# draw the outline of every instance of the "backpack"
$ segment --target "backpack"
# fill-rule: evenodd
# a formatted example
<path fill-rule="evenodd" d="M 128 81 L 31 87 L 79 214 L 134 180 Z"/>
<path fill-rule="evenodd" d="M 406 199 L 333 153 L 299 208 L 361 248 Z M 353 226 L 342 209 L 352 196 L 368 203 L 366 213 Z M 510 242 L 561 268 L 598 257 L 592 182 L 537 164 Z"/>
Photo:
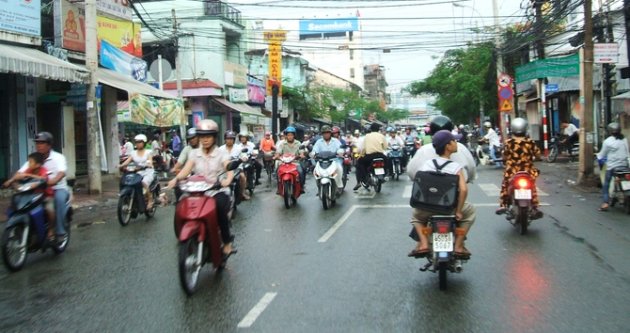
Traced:
<path fill-rule="evenodd" d="M 415 208 L 424 210 L 438 214 L 451 214 L 457 205 L 459 190 L 459 176 L 442 172 L 441 170 L 452 161 L 448 161 L 439 166 L 436 159 L 432 159 L 437 171 L 418 171 L 415 175 L 413 182 L 412 193 L 410 200 L 410 205 Z"/>

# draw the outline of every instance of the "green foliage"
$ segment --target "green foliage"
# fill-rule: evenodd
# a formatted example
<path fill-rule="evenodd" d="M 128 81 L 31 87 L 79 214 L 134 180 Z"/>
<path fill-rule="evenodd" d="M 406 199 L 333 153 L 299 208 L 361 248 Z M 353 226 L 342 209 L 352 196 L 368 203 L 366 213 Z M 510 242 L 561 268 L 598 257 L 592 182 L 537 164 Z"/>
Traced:
<path fill-rule="evenodd" d="M 412 82 L 406 89 L 413 95 L 429 94 L 436 97 L 435 107 L 456 122 L 467 122 L 479 115 L 480 104 L 483 105 L 486 115 L 496 114 L 497 99 L 496 80 L 496 68 L 492 43 L 483 43 L 470 46 L 464 49 L 458 49 L 448 50 L 441 60 L 425 80 Z"/>

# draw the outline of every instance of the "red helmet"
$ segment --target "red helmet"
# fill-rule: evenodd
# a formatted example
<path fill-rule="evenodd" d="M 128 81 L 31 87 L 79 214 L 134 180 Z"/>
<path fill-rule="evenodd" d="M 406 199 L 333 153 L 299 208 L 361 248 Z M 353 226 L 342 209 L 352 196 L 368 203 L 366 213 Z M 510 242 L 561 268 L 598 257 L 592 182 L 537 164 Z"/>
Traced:
<path fill-rule="evenodd" d="M 340 132 L 340 128 L 338 126 L 334 126 L 332 129 L 332 134 L 339 134 Z"/>

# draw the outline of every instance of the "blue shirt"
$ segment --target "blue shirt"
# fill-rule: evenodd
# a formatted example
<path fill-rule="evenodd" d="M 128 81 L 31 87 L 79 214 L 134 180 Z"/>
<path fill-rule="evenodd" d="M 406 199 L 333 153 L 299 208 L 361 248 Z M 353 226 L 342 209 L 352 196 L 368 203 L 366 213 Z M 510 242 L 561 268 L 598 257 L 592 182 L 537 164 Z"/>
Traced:
<path fill-rule="evenodd" d="M 337 152 L 341 147 L 341 142 L 337 139 L 333 137 L 332 136 L 330 140 L 328 143 L 322 138 L 319 139 L 315 144 L 312 151 L 316 154 L 319 154 L 320 152 L 327 151 L 332 152 L 336 154 Z M 337 159 L 340 160 L 340 158 Z"/>
<path fill-rule="evenodd" d="M 182 150 L 182 143 L 180 138 L 176 135 L 174 135 L 172 139 L 172 147 L 173 151 L 178 152 Z"/>

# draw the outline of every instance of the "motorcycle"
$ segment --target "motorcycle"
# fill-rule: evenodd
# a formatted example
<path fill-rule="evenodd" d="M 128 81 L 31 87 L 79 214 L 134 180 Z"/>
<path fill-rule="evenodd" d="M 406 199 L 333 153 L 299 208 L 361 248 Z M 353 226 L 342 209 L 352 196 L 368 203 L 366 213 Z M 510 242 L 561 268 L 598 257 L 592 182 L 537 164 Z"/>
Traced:
<path fill-rule="evenodd" d="M 439 276 L 439 286 L 440 290 L 447 290 L 447 273 L 461 273 L 463 269 L 462 265 L 468 261 L 469 257 L 459 257 L 454 255 L 454 242 L 455 240 L 454 233 L 456 226 L 455 216 L 449 215 L 434 215 L 429 220 L 428 226 L 431 231 L 429 239 L 432 244 L 430 252 L 426 256 L 428 262 L 419 270 L 423 271 L 437 272 Z"/>
<path fill-rule="evenodd" d="M 610 206 L 613 207 L 618 203 L 622 203 L 626 213 L 630 214 L 630 169 L 626 168 L 618 168 L 613 171 L 613 192 L 611 196 L 611 201 Z"/>
<path fill-rule="evenodd" d="M 579 141 L 577 141 L 571 145 L 569 143 L 566 139 L 563 143 L 560 139 L 564 136 L 558 134 L 550 139 L 548 149 L 549 151 L 546 160 L 550 163 L 555 162 L 559 154 L 566 151 L 571 161 L 575 160 L 575 158 L 579 157 Z"/>
<path fill-rule="evenodd" d="M 350 147 L 349 146 L 345 146 L 341 148 L 344 150 L 343 157 L 343 166 L 342 164 L 343 173 L 342 178 L 344 190 L 347 183 L 352 167 L 352 152 Z"/>
<path fill-rule="evenodd" d="M 413 158 L 416 151 L 416 144 L 413 142 L 405 142 L 404 149 L 403 147 L 403 151 L 405 158 L 406 162 L 409 163 L 409 161 Z"/>
<path fill-rule="evenodd" d="M 240 179 L 241 169 L 237 168 L 233 170 L 234 176 L 232 181 L 229 186 L 230 190 L 230 212 L 229 214 L 230 218 L 233 216 L 237 209 L 237 207 L 241 202 L 241 195 L 242 191 L 240 183 Z"/>
<path fill-rule="evenodd" d="M 49 224 L 44 205 L 44 195 L 42 191 L 46 186 L 46 181 L 38 179 L 28 178 L 21 181 L 11 199 L 11 204 L 6 215 L 10 218 L 6 223 L 1 242 L 2 255 L 5 266 L 11 271 L 19 271 L 25 265 L 28 253 L 41 250 L 43 253 L 50 246 L 57 255 L 63 253 L 69 244 L 73 211 L 68 197 L 65 207 L 65 214 L 64 227 L 66 231 L 66 236 L 51 243 L 47 239 Z"/>
<path fill-rule="evenodd" d="M 300 162 L 302 169 L 305 173 L 305 175 L 311 174 L 314 170 L 314 166 L 311 159 L 309 158 L 303 158 Z M 303 142 L 300 146 L 299 150 L 302 155 L 305 156 L 309 156 L 312 149 L 312 145 L 309 145 L 308 142 Z"/>
<path fill-rule="evenodd" d="M 358 159 L 361 157 L 359 149 L 356 145 L 353 144 L 351 150 L 352 148 L 352 166 L 356 166 Z"/>
<path fill-rule="evenodd" d="M 509 183 L 508 191 L 511 197 L 510 204 L 507 208 L 506 219 L 511 222 L 514 226 L 518 227 L 521 235 L 526 234 L 528 227 L 532 220 L 532 216 L 531 212 L 532 206 L 532 193 L 535 188 L 535 181 L 528 172 L 524 171 L 517 172 L 510 180 Z"/>
<path fill-rule="evenodd" d="M 285 154 L 280 158 L 281 164 L 278 169 L 278 193 L 284 200 L 284 204 L 287 209 L 295 205 L 302 191 L 302 186 L 300 180 L 300 176 L 297 167 L 294 163 L 296 156 L 291 154 Z"/>
<path fill-rule="evenodd" d="M 139 214 L 144 213 L 147 218 L 152 218 L 156 211 L 159 200 L 160 192 L 160 186 L 156 176 L 149 186 L 149 190 L 153 198 L 153 207 L 147 210 L 147 204 L 145 201 L 144 189 L 142 183 L 142 176 L 138 172 L 146 169 L 129 164 L 123 171 L 123 175 L 119 185 L 119 196 L 117 208 L 117 215 L 119 223 L 123 226 L 127 226 L 132 218 L 136 218 Z"/>
<path fill-rule="evenodd" d="M 274 168 L 274 161 L 273 157 L 274 157 L 275 150 L 270 151 L 272 152 L 264 152 L 263 155 L 263 167 L 267 174 L 268 180 L 268 184 L 271 185 L 272 179 L 272 175 L 273 177 L 275 171 Z"/>
<path fill-rule="evenodd" d="M 368 168 L 368 181 L 365 185 L 368 190 L 370 186 L 374 187 L 375 192 L 378 193 L 381 191 L 382 183 L 386 182 L 385 181 L 385 161 L 382 157 L 373 159 L 371 164 Z"/>
<path fill-rule="evenodd" d="M 241 161 L 243 162 L 241 166 L 242 169 L 245 174 L 247 180 L 246 185 L 250 195 L 252 195 L 254 191 L 255 185 L 256 170 L 255 165 L 256 165 L 259 152 L 258 149 L 254 149 L 250 152 L 248 152 L 247 148 L 243 148 L 242 152 L 240 155 Z"/>
<path fill-rule="evenodd" d="M 392 166 L 392 170 L 393 174 L 391 175 L 397 180 L 399 180 L 399 177 L 402 173 L 402 155 L 401 148 L 399 144 L 394 144 L 390 146 L 390 151 L 389 149 L 388 157 L 390 160 Z"/>
<path fill-rule="evenodd" d="M 316 161 L 314 175 L 317 183 L 318 191 L 323 207 L 325 210 L 335 205 L 337 197 L 337 185 L 334 176 L 337 171 L 337 162 L 338 154 L 343 154 L 341 148 L 338 153 L 327 151 L 321 152 L 315 156 Z"/>
<path fill-rule="evenodd" d="M 204 176 L 194 175 L 178 185 L 185 194 L 177 204 L 175 215 L 175 229 L 179 244 L 178 266 L 181 286 L 188 295 L 192 295 L 198 286 L 200 271 L 205 263 L 211 262 L 215 269 L 223 269 L 226 263 L 223 256 L 216 206 L 216 202 L 213 196 L 221 187 L 220 183 L 209 184 Z M 228 170 L 234 170 L 241 161 L 237 160 L 229 163 Z"/>

